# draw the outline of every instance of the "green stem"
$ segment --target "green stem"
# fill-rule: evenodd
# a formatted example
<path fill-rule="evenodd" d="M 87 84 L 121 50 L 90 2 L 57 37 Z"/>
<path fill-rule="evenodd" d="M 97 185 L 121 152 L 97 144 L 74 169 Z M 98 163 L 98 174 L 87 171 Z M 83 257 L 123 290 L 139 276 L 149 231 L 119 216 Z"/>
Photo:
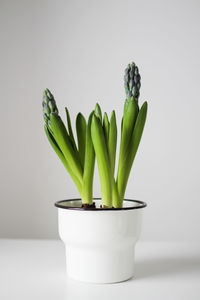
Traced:
<path fill-rule="evenodd" d="M 83 184 L 82 191 L 81 193 L 82 203 L 87 204 L 92 204 L 93 202 L 93 178 L 94 174 L 95 156 L 94 148 L 93 146 L 91 136 L 91 124 L 93 113 L 94 112 L 92 112 L 89 117 L 87 126 L 86 127 L 86 139 L 85 158 L 84 165 Z"/>
<path fill-rule="evenodd" d="M 115 208 L 121 208 L 123 204 L 123 201 L 120 199 L 118 191 L 117 184 L 114 178 L 113 183 L 112 198 L 112 206 Z"/>

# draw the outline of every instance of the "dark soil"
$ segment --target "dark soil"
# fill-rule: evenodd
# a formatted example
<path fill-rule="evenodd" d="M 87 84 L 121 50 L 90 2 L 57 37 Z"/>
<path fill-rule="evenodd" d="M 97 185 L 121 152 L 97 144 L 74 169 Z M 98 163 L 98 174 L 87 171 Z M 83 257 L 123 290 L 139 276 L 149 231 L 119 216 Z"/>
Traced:
<path fill-rule="evenodd" d="M 82 208 L 87 209 L 96 209 L 96 206 L 94 201 L 93 204 L 82 204 Z M 100 208 L 105 209 L 109 209 L 107 208 L 112 209 L 116 209 L 114 207 L 110 208 L 105 205 L 101 206 L 103 205 L 100 205 Z"/>
<path fill-rule="evenodd" d="M 91 208 L 89 209 L 94 208 L 95 210 L 96 206 L 94 201 L 93 204 L 82 204 L 82 208 L 86 209 Z"/>

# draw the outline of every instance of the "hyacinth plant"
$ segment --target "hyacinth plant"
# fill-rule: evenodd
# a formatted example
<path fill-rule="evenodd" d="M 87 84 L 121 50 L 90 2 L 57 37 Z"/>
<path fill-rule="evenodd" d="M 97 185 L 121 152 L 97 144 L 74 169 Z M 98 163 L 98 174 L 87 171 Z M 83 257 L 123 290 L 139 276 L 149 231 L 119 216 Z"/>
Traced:
<path fill-rule="evenodd" d="M 45 123 L 44 127 L 47 138 L 74 182 L 79 192 L 82 202 L 82 206 L 86 208 L 96 206 L 93 202 L 93 180 L 95 161 L 96 156 L 101 187 L 102 208 L 121 208 L 123 205 L 123 201 L 128 180 L 133 163 L 142 135 L 146 119 L 147 111 L 147 102 L 144 102 L 140 108 L 138 102 L 140 92 L 141 80 L 138 68 L 134 62 L 128 65 L 125 71 L 124 81 L 126 97 L 121 124 L 121 135 L 119 156 L 117 173 L 115 178 L 116 145 L 117 147 L 117 128 L 115 111 L 113 110 L 109 121 L 106 111 L 102 117 L 101 108 L 97 102 L 94 111 L 92 111 L 87 121 L 81 113 L 78 113 L 76 120 L 76 127 L 77 143 L 73 133 L 69 111 L 65 107 L 67 123 L 67 128 L 59 115 L 57 106 L 54 97 L 48 89 L 45 90 L 43 96 L 43 114 Z"/>

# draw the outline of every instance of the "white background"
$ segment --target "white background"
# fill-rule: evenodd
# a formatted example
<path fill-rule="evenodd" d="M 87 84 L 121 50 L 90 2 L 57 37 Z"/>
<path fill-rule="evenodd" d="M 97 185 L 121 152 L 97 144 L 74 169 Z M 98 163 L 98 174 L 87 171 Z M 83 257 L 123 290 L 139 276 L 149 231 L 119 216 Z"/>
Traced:
<path fill-rule="evenodd" d="M 199 188 L 200 168 L 199 161 L 200 145 L 199 140 L 200 118 L 199 76 L 200 64 L 199 54 L 200 50 L 200 1 L 146 1 L 142 0 L 134 1 L 71 1 L 13 1 L 0 0 L 0 106 L 1 110 L 0 141 L 1 172 L 0 185 L 1 194 L 0 201 L 0 237 L 17 238 L 58 238 L 57 227 L 57 212 L 53 205 L 55 201 L 79 196 L 71 179 L 51 148 L 44 134 L 41 102 L 43 89 L 48 87 L 55 96 L 61 114 L 64 118 L 64 107 L 68 106 L 74 123 L 76 114 L 81 111 L 86 117 L 98 101 L 104 111 L 110 113 L 112 109 L 116 110 L 119 125 L 125 97 L 123 85 L 123 72 L 128 62 L 135 61 L 139 67 L 142 78 L 140 104 L 147 99 L 149 105 L 148 118 L 142 140 L 127 187 L 126 197 L 146 201 L 149 205 L 144 211 L 142 240 L 163 240 L 190 241 L 200 239 L 198 232 L 200 227 L 199 213 L 200 207 Z M 96 171 L 94 186 L 94 195 L 99 196 L 100 192 L 98 176 Z"/>

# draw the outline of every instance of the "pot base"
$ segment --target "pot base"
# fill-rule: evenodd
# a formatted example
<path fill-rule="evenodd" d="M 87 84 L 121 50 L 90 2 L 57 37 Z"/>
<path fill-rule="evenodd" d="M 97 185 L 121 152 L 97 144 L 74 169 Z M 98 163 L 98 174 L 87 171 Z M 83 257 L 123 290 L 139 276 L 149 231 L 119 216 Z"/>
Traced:
<path fill-rule="evenodd" d="M 67 275 L 72 279 L 84 282 L 95 283 L 115 283 L 128 280 L 134 276 L 134 246 L 128 245 L 126 248 L 123 244 L 119 249 L 92 249 L 71 247 L 67 247 L 66 251 L 66 255 Z"/>

